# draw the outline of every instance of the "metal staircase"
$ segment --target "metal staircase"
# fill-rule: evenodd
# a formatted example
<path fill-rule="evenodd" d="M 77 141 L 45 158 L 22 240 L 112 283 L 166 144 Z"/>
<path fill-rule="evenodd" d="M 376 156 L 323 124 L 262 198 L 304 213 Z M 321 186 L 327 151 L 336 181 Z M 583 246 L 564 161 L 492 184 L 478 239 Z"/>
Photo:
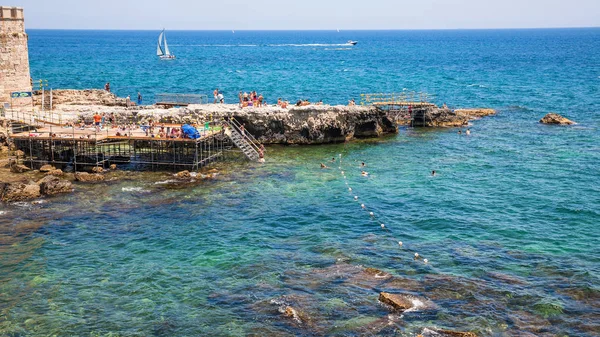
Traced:
<path fill-rule="evenodd" d="M 260 144 L 251 134 L 244 130 L 243 126 L 238 123 L 234 118 L 230 118 L 226 122 L 229 127 L 229 131 L 226 131 L 226 135 L 231 139 L 235 146 L 239 148 L 249 160 L 254 161 L 258 161 L 260 157 L 261 148 Z"/>

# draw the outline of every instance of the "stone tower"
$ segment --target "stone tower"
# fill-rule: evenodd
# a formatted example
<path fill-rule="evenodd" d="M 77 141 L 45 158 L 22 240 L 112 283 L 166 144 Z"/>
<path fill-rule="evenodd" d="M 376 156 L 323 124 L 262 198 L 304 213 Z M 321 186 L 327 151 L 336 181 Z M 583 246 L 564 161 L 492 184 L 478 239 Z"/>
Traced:
<path fill-rule="evenodd" d="M 31 105 L 33 98 L 23 98 L 11 99 L 11 92 L 28 92 L 32 91 L 28 53 L 28 37 L 25 32 L 23 8 L 14 7 L 4 7 L 0 6 L 0 105 L 6 102 L 14 105 Z"/>

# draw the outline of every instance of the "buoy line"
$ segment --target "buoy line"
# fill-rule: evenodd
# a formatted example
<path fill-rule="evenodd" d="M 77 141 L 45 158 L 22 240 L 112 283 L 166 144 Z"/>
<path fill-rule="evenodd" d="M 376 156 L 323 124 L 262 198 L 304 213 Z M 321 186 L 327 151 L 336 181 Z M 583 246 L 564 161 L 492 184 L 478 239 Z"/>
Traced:
<path fill-rule="evenodd" d="M 385 221 L 384 216 L 379 216 L 380 212 L 374 212 L 378 210 L 374 209 L 376 208 L 368 209 L 366 204 L 361 201 L 360 206 L 362 210 L 366 211 L 371 220 L 380 224 L 381 229 L 385 231 L 387 235 L 397 242 L 399 248 L 408 252 L 412 252 L 412 249 L 405 249 L 405 243 L 397 239 L 392 232 L 392 230 L 385 224 L 389 224 L 391 222 Z M 360 194 L 355 191 L 350 185 L 348 181 L 346 172 L 343 167 L 343 156 L 341 152 L 339 155 L 339 164 L 338 168 L 344 180 L 344 183 L 347 188 L 347 193 L 354 197 L 351 199 L 355 202 L 358 202 L 360 198 Z M 423 258 L 418 252 L 414 252 L 414 261 L 422 261 L 422 264 L 429 265 L 429 261 L 427 258 Z M 364 174 L 361 173 L 362 176 L 369 176 Z M 346 150 L 345 145 L 344 147 L 344 153 Z"/>

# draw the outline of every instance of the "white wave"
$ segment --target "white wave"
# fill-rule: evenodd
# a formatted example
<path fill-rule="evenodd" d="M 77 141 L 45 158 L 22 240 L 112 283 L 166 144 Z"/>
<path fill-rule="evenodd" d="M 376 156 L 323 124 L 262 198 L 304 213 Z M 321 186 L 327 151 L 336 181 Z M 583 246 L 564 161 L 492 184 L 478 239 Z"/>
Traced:
<path fill-rule="evenodd" d="M 178 46 L 181 47 L 258 47 L 258 45 L 254 44 L 193 44 L 191 45 L 171 45 L 176 47 Z"/>
<path fill-rule="evenodd" d="M 151 191 L 145 189 L 141 187 L 123 187 L 122 190 L 124 192 L 135 192 L 146 193 Z"/>
<path fill-rule="evenodd" d="M 270 44 L 267 46 L 274 47 L 333 47 L 350 46 L 350 44 L 323 44 L 316 43 L 312 44 Z"/>
<path fill-rule="evenodd" d="M 167 184 L 176 183 L 179 181 L 177 180 L 171 179 L 169 180 L 161 181 L 153 183 L 156 185 L 162 185 Z"/>
<path fill-rule="evenodd" d="M 479 84 L 471 84 L 466 87 L 472 87 L 485 88 L 489 88 L 485 85 Z"/>
<path fill-rule="evenodd" d="M 426 306 L 424 302 L 416 298 L 411 298 L 410 301 L 412 302 L 413 306 L 410 308 L 404 311 L 404 313 L 418 311 Z"/>

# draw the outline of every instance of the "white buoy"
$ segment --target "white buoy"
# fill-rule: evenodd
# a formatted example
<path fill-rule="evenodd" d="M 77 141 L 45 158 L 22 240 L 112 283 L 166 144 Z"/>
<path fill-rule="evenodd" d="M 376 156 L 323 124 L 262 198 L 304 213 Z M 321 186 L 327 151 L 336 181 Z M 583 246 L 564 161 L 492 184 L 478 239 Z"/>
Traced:
<path fill-rule="evenodd" d="M 371 214 L 369 215 L 373 217 L 374 215 L 374 213 L 373 212 L 368 213 Z"/>
<path fill-rule="evenodd" d="M 361 204 L 361 208 L 363 208 L 364 210 L 365 206 L 364 204 L 363 204 Z"/>
<path fill-rule="evenodd" d="M 403 242 L 401 241 L 398 242 L 399 246 L 403 246 Z"/>
<path fill-rule="evenodd" d="M 356 196 L 355 195 L 354 200 L 358 200 L 358 196 Z"/>
<path fill-rule="evenodd" d="M 424 259 L 424 263 L 427 264 L 428 263 L 428 259 Z"/>
<path fill-rule="evenodd" d="M 381 224 L 381 228 L 384 229 L 385 229 L 385 224 Z"/>

